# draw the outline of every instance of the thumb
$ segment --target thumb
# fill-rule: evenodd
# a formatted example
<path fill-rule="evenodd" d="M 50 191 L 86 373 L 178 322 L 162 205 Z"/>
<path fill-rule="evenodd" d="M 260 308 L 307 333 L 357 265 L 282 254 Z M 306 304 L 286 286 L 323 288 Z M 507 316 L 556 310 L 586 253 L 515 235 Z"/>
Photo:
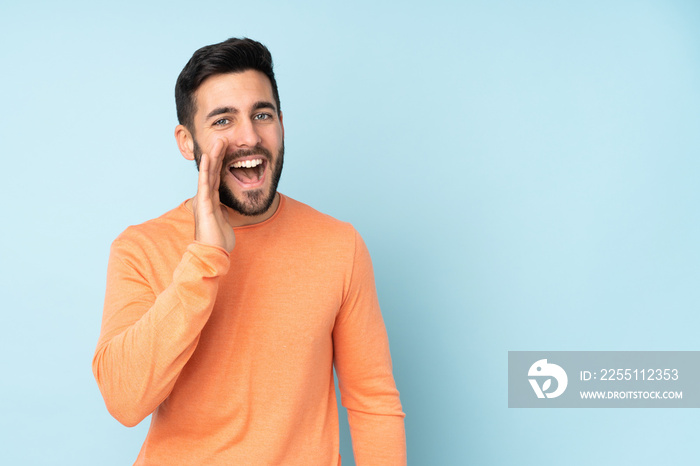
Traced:
<path fill-rule="evenodd" d="M 220 204 L 220 218 L 224 221 L 230 226 L 229 215 L 228 210 L 226 206 L 222 204 Z"/>

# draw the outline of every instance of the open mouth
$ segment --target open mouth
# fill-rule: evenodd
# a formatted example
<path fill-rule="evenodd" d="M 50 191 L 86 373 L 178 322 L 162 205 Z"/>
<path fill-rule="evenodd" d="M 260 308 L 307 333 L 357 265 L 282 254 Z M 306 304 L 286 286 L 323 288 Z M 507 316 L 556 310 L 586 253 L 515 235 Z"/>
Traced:
<path fill-rule="evenodd" d="M 251 187 L 260 184 L 263 180 L 267 161 L 263 158 L 257 157 L 259 158 L 251 158 L 244 160 L 238 160 L 228 166 L 228 170 L 240 184 L 246 187 Z"/>

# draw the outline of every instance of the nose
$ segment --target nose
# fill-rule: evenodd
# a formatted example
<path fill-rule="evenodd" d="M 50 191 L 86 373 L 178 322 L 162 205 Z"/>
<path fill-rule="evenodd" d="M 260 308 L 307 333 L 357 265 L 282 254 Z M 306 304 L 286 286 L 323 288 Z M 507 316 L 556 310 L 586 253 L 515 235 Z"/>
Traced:
<path fill-rule="evenodd" d="M 253 122 L 249 119 L 244 119 L 235 127 L 235 133 L 230 141 L 238 147 L 254 147 L 262 141 Z"/>

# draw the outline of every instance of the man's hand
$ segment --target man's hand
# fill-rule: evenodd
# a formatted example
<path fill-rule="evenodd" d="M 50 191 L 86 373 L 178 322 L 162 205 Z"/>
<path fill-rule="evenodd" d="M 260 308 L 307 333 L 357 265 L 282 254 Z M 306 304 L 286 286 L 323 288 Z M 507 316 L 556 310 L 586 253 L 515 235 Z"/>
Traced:
<path fill-rule="evenodd" d="M 203 153 L 200 161 L 197 193 L 192 202 L 195 221 L 195 240 L 209 245 L 221 247 L 230 252 L 235 247 L 235 237 L 233 229 L 228 222 L 228 214 L 225 207 L 220 202 L 219 192 L 222 164 L 226 151 L 227 142 L 219 138 L 211 149 L 211 155 Z"/>

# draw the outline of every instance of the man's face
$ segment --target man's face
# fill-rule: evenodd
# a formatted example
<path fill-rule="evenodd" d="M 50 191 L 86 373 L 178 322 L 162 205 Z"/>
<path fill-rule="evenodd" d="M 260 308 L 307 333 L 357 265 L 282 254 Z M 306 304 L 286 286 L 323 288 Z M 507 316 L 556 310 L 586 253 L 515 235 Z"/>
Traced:
<path fill-rule="evenodd" d="M 266 213 L 274 201 L 282 169 L 284 151 L 282 119 L 278 114 L 269 79 L 263 73 L 253 70 L 243 72 L 214 75 L 205 80 L 195 93 L 197 108 L 194 118 L 193 142 L 195 159 L 199 162 L 202 152 L 210 151 L 217 139 L 224 138 L 228 143 L 222 167 L 220 189 L 220 199 L 223 204 L 244 215 L 255 216 Z"/>

